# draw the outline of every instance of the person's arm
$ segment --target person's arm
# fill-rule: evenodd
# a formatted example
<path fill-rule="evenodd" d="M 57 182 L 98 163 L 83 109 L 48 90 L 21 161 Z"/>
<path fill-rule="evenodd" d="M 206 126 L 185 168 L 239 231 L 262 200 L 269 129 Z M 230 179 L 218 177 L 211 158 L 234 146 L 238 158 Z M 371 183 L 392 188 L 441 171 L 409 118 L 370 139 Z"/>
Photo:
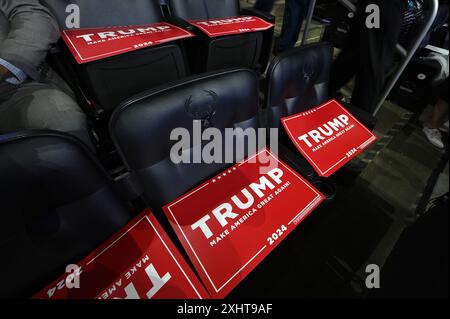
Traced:
<path fill-rule="evenodd" d="M 56 22 L 52 17 L 49 11 L 36 0 L 0 0 L 0 10 L 10 23 L 10 30 L 6 37 L 0 44 L 0 58 L 35 79 L 39 77 L 38 67 L 43 63 L 52 44 L 56 43 L 59 37 L 59 30 Z M 9 68 L 3 65 L 3 68 Z M 14 74 L 10 69 L 10 73 Z"/>

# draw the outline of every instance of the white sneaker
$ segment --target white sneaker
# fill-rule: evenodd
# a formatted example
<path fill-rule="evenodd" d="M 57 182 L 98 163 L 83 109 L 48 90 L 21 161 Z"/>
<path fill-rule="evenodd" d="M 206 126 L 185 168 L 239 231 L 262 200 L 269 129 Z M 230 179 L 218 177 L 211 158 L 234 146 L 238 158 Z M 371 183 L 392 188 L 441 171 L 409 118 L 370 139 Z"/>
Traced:
<path fill-rule="evenodd" d="M 444 148 L 444 144 L 442 140 L 442 136 L 439 130 L 437 129 L 432 129 L 424 126 L 423 131 L 427 138 L 429 142 L 435 146 L 436 147 L 442 149 Z"/>

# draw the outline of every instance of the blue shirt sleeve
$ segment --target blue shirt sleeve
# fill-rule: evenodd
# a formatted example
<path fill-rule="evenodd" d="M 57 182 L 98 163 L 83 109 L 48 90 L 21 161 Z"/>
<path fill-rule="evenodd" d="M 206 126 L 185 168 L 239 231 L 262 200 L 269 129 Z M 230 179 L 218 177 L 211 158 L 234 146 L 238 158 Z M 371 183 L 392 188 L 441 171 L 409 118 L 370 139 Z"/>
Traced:
<path fill-rule="evenodd" d="M 10 71 L 13 76 L 5 79 L 6 82 L 17 85 L 23 83 L 27 78 L 27 76 L 25 72 L 24 72 L 20 69 L 16 67 L 12 64 L 7 61 L 0 58 L 0 65 L 1 65 Z"/>

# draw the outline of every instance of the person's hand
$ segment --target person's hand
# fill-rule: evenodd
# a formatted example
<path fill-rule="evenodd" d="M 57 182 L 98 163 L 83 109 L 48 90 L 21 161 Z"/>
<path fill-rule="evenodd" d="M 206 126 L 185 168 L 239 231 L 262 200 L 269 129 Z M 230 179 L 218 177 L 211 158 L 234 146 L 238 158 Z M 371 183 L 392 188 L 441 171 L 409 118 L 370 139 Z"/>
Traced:
<path fill-rule="evenodd" d="M 5 66 L 0 65 L 0 81 L 4 80 L 6 78 L 11 76 L 11 74 L 9 70 L 4 67 Z"/>

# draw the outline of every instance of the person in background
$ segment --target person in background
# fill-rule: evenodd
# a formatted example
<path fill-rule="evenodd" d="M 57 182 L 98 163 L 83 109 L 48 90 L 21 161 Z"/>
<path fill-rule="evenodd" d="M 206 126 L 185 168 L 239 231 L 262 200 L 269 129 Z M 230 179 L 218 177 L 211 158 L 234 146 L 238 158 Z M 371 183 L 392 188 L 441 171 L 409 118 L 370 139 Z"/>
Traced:
<path fill-rule="evenodd" d="M 0 0 L 0 134 L 4 134 L 22 130 L 43 129 L 59 130 L 74 135 L 92 147 L 88 126 L 87 118 L 75 101 L 73 94 L 66 84 L 45 62 L 47 53 L 51 47 L 59 38 L 59 28 L 47 9 L 40 4 L 39 0 Z"/>
<path fill-rule="evenodd" d="M 255 9 L 260 10 L 264 12 L 269 13 L 273 10 L 274 5 L 276 1 L 277 0 L 257 0 L 254 6 Z"/>
<path fill-rule="evenodd" d="M 349 33 L 349 38 L 346 46 L 342 51 L 333 64 L 331 72 L 330 87 L 330 96 L 338 96 L 337 92 L 355 76 L 355 86 L 353 91 L 351 103 L 356 107 L 358 107 L 370 113 L 374 112 L 385 84 L 387 75 L 394 61 L 396 46 L 400 37 L 404 16 L 409 0 L 359 0 L 357 6 L 357 12 Z M 366 25 L 366 7 L 370 4 L 375 4 L 379 6 L 380 10 L 380 28 L 368 28 Z M 410 8 L 407 10 L 412 10 L 415 8 Z"/>
<path fill-rule="evenodd" d="M 283 23 L 282 29 L 280 37 L 276 41 L 274 51 L 275 55 L 294 47 L 299 38 L 299 36 L 304 19 L 308 11 L 309 0 L 286 0 L 285 5 Z M 274 6 L 275 0 L 257 0 L 254 7 L 255 9 L 270 13 Z"/>
<path fill-rule="evenodd" d="M 426 137 L 431 144 L 440 149 L 444 149 L 445 145 L 441 131 L 448 133 L 449 129 L 448 113 L 449 109 L 449 83 L 448 79 L 449 75 L 449 56 L 436 52 L 431 52 L 426 56 L 421 58 L 425 61 L 436 61 L 440 66 L 440 70 L 435 76 L 433 80 L 434 87 L 432 93 L 434 100 L 434 104 L 431 116 L 424 124 L 423 131 Z M 433 44 L 445 50 L 449 50 L 449 34 L 448 30 L 449 10 L 448 0 L 440 0 L 437 16 L 430 30 L 421 44 L 422 48 L 429 44 L 435 33 L 439 33 L 441 29 L 446 30 L 443 37 L 438 42 Z"/>

